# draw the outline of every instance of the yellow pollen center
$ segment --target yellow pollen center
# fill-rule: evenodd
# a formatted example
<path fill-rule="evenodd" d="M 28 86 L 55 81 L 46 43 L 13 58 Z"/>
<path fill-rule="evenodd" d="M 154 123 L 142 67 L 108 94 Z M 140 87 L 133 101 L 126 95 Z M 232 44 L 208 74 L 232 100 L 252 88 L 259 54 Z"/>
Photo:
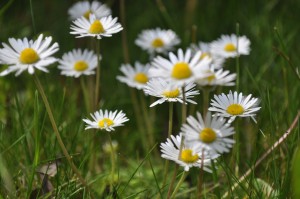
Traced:
<path fill-rule="evenodd" d="M 77 71 L 83 71 L 87 69 L 88 68 L 88 64 L 84 61 L 80 61 L 82 60 L 78 61 L 74 64 L 74 69 Z"/>
<path fill-rule="evenodd" d="M 207 77 L 206 78 L 207 81 L 210 82 L 214 80 L 216 78 L 214 74 L 211 75 Z"/>
<path fill-rule="evenodd" d="M 205 128 L 200 132 L 199 136 L 200 140 L 205 143 L 211 143 L 215 141 L 217 137 L 217 136 L 214 130 L 210 128 Z"/>
<path fill-rule="evenodd" d="M 152 41 L 152 45 L 154 48 L 158 48 L 164 46 L 164 42 L 159 38 L 157 38 Z"/>
<path fill-rule="evenodd" d="M 244 109 L 241 105 L 237 104 L 232 104 L 228 106 L 226 111 L 228 111 L 226 112 L 232 115 L 239 115 L 243 113 L 244 113 Z"/>
<path fill-rule="evenodd" d="M 31 64 L 37 62 L 39 59 L 39 57 L 35 50 L 31 48 L 26 48 L 20 53 L 20 57 L 19 59 L 21 63 L 26 64 Z"/>
<path fill-rule="evenodd" d="M 205 52 L 201 54 L 200 59 L 201 60 L 205 58 L 206 57 L 210 57 L 209 53 L 205 53 Z"/>
<path fill-rule="evenodd" d="M 231 52 L 236 51 L 236 48 L 234 44 L 230 43 L 229 43 L 225 45 L 224 50 L 228 52 Z"/>
<path fill-rule="evenodd" d="M 193 155 L 192 154 L 192 150 L 190 149 L 183 149 L 181 153 L 181 160 L 185 162 L 186 163 L 192 163 L 196 162 L 199 158 L 199 156 L 197 154 Z"/>
<path fill-rule="evenodd" d="M 142 73 L 137 73 L 134 78 L 135 81 L 140 83 L 145 84 L 148 82 L 148 78 L 146 74 Z"/>
<path fill-rule="evenodd" d="M 107 127 L 108 127 L 114 124 L 114 123 L 111 119 L 107 118 L 105 118 L 103 119 L 98 122 L 98 126 L 102 128 Z"/>
<path fill-rule="evenodd" d="M 89 32 L 92 34 L 98 34 L 103 33 L 105 32 L 104 28 L 102 24 L 99 20 L 95 20 L 91 25 L 89 29 Z"/>
<path fill-rule="evenodd" d="M 176 79 L 184 79 L 188 78 L 192 75 L 192 71 L 190 69 L 189 65 L 187 63 L 183 62 L 180 62 L 176 64 L 173 67 L 173 68 L 171 76 Z"/>
<path fill-rule="evenodd" d="M 178 88 L 177 89 L 169 91 L 167 91 L 163 92 L 163 95 L 168 98 L 175 98 L 179 96 L 180 92 Z"/>
<path fill-rule="evenodd" d="M 91 14 L 93 13 L 89 10 L 87 11 L 82 15 L 87 19 L 89 19 L 90 14 Z"/>

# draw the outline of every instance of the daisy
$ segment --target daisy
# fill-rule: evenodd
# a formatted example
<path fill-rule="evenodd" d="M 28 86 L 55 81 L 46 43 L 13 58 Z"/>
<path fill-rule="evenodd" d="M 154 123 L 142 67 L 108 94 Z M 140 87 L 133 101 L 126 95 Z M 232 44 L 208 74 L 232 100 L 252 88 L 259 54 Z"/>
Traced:
<path fill-rule="evenodd" d="M 204 72 L 208 69 L 212 59 L 206 58 L 202 59 L 204 60 L 199 60 L 200 55 L 201 57 L 201 52 L 199 51 L 193 56 L 191 56 L 191 51 L 189 48 L 184 54 L 182 49 L 179 49 L 176 55 L 170 52 L 169 55 L 169 59 L 166 59 L 160 56 L 156 57 L 153 61 L 152 65 L 153 65 L 149 72 L 151 77 L 161 77 L 175 82 L 179 85 L 183 85 L 192 82 L 196 79 L 202 78 L 208 75 Z"/>
<path fill-rule="evenodd" d="M 167 137 L 167 141 L 165 143 L 161 143 L 160 147 L 162 153 L 161 157 L 175 162 L 184 168 L 185 171 L 190 171 L 188 170 L 192 167 L 196 167 L 200 168 L 202 165 L 204 170 L 208 172 L 211 172 L 210 168 L 211 162 L 211 157 L 207 155 L 203 155 L 204 159 L 200 158 L 202 157 L 202 151 L 196 150 L 195 146 L 190 146 L 184 145 L 182 149 L 180 157 L 179 157 L 181 141 L 183 136 L 179 135 L 175 136 L 171 135 L 171 139 Z M 218 156 L 214 156 L 215 159 Z"/>
<path fill-rule="evenodd" d="M 150 80 L 144 88 L 144 92 L 149 95 L 154 96 L 160 98 L 160 99 L 151 104 L 150 107 L 152 107 L 158 104 L 162 104 L 166 101 L 171 102 L 178 102 L 183 103 L 183 98 L 182 87 L 179 87 L 175 84 L 162 78 L 152 78 L 154 79 L 150 79 Z M 192 83 L 191 83 L 184 85 L 185 96 L 185 100 L 190 103 L 197 104 L 197 103 L 190 99 L 194 97 L 196 95 L 200 95 L 199 91 L 195 90 L 195 88 L 196 84 Z"/>
<path fill-rule="evenodd" d="M 135 62 L 134 67 L 129 64 L 122 64 L 120 68 L 120 71 L 126 76 L 117 76 L 117 79 L 121 82 L 126 83 L 128 86 L 139 89 L 140 90 L 144 88 L 149 80 L 148 72 L 150 67 L 150 65 L 148 64 L 144 65 L 139 62 Z"/>
<path fill-rule="evenodd" d="M 223 71 L 223 69 L 220 69 L 216 71 L 212 69 L 211 69 L 207 71 L 210 75 L 204 78 L 197 79 L 195 82 L 200 86 L 217 86 L 215 85 L 224 86 L 231 86 L 235 85 L 235 84 L 234 80 L 236 79 L 236 75 L 235 73 L 231 74 L 228 73 L 231 73 L 227 70 Z"/>
<path fill-rule="evenodd" d="M 201 42 L 197 43 L 199 44 L 191 44 L 191 48 L 193 53 L 195 54 L 197 51 L 201 51 L 202 53 L 200 57 L 198 58 L 201 60 L 205 58 L 206 57 L 211 58 L 211 64 L 215 67 L 213 68 L 218 69 L 222 68 L 225 61 L 225 59 L 224 58 L 217 55 L 211 52 L 211 47 L 210 49 L 211 43 Z"/>
<path fill-rule="evenodd" d="M 187 119 L 187 124 L 183 124 L 181 128 L 181 132 L 185 137 L 185 143 L 189 145 L 195 145 L 197 149 L 206 151 L 209 155 L 217 154 L 221 154 L 225 152 L 229 152 L 229 150 L 235 142 L 230 136 L 235 133 L 233 127 L 230 127 L 223 118 L 215 117 L 211 117 L 211 113 L 209 111 L 206 115 L 205 120 L 203 120 L 201 114 L 197 111 L 197 118 L 190 116 Z"/>
<path fill-rule="evenodd" d="M 226 58 L 235 57 L 241 55 L 248 55 L 250 51 L 250 41 L 246 36 L 242 36 L 238 37 L 236 35 L 232 34 L 233 35 L 223 35 L 217 40 L 211 43 L 210 49 L 211 47 L 211 52 L 219 56 Z"/>
<path fill-rule="evenodd" d="M 123 123 L 129 121 L 129 120 L 123 112 L 121 111 L 118 112 L 117 110 L 113 112 L 112 111 L 104 110 L 104 111 L 100 109 L 100 110 L 95 112 L 94 114 L 90 114 L 93 120 L 85 119 L 82 120 L 87 124 L 85 130 L 93 128 L 103 130 L 105 130 L 109 132 L 115 130 L 114 127 L 123 126 Z"/>
<path fill-rule="evenodd" d="M 211 106 L 208 111 L 212 111 L 217 112 L 216 116 L 229 117 L 230 117 L 229 123 L 230 123 L 235 120 L 236 117 L 250 117 L 256 122 L 255 118 L 253 117 L 257 114 L 254 112 L 256 112 L 262 107 L 258 107 L 259 102 L 259 98 L 251 98 L 252 96 L 251 94 L 247 96 L 243 96 L 242 92 L 238 94 L 236 91 L 233 93 L 230 91 L 228 95 L 226 95 L 223 93 L 220 95 L 214 95 L 214 100 L 210 100 L 212 101 Z"/>
<path fill-rule="evenodd" d="M 138 36 L 139 37 L 135 40 L 135 44 L 142 48 L 142 49 L 147 51 L 149 54 L 160 53 L 164 53 L 173 50 L 175 45 L 179 44 L 180 40 L 174 31 L 170 30 L 163 30 L 159 28 L 155 28 L 157 29 L 151 29 L 142 31 Z"/>
<path fill-rule="evenodd" d="M 76 78 L 82 75 L 90 75 L 95 73 L 94 70 L 97 66 L 97 55 L 92 51 L 90 51 L 86 49 L 83 51 L 80 49 L 75 49 L 71 51 L 64 54 L 61 60 L 59 60 L 60 66 L 59 64 L 58 68 L 61 69 L 61 74 L 63 75 L 76 77 Z"/>
<path fill-rule="evenodd" d="M 57 61 L 57 59 L 51 56 L 58 51 L 59 47 L 56 42 L 50 46 L 51 40 L 52 42 L 52 37 L 47 37 L 46 36 L 44 40 L 42 33 L 37 40 L 33 41 L 26 38 L 20 39 L 9 38 L 9 45 L 3 42 L 2 44 L 4 48 L 0 49 L 0 58 L 4 64 L 8 64 L 8 68 L 0 73 L 0 76 L 4 76 L 8 74 L 16 71 L 15 76 L 20 75 L 23 71 L 27 70 L 32 75 L 35 71 L 36 68 L 45 72 L 49 72 L 46 67 L 51 64 Z"/>
<path fill-rule="evenodd" d="M 90 14 L 94 14 L 95 15 L 97 19 L 111 15 L 111 9 L 104 4 L 101 3 L 97 1 L 94 1 L 90 3 L 89 1 L 79 1 L 74 4 L 69 8 L 68 12 L 72 21 L 78 18 L 83 16 L 87 19 L 89 19 Z"/>
<path fill-rule="evenodd" d="M 71 27 L 72 32 L 70 32 L 71 34 L 78 35 L 77 38 L 84 37 L 89 37 L 87 36 L 95 37 L 100 40 L 103 37 L 110 37 L 115 33 L 120 32 L 123 28 L 120 23 L 117 22 L 117 18 L 112 18 L 112 15 L 99 19 L 98 20 L 94 14 L 90 14 L 89 19 L 87 19 L 84 17 L 79 18 L 74 21 L 73 20 L 73 25 Z"/>

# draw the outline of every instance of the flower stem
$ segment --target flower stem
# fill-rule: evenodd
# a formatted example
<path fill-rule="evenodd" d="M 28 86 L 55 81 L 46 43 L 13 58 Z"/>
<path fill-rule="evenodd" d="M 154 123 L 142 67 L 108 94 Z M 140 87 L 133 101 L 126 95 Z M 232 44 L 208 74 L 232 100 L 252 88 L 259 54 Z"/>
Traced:
<path fill-rule="evenodd" d="M 167 199 L 169 199 L 171 195 L 171 192 L 173 188 L 176 178 L 179 166 L 180 165 L 176 164 L 175 168 L 171 181 L 170 185 L 168 190 Z"/>
<path fill-rule="evenodd" d="M 201 198 L 202 190 L 203 181 L 204 169 L 203 171 L 204 163 L 204 157 L 205 159 L 204 154 L 204 149 L 202 150 L 201 161 L 201 166 L 198 178 L 198 185 L 197 194 L 197 198 Z"/>
<path fill-rule="evenodd" d="M 111 174 L 110 189 L 111 194 L 113 190 L 114 177 L 115 167 L 115 154 L 113 146 L 111 137 L 110 133 L 108 133 L 110 148 L 111 146 Z"/>
<path fill-rule="evenodd" d="M 209 96 L 210 90 L 208 88 L 204 88 L 202 89 L 203 93 L 203 118 L 205 118 L 208 110 L 209 102 Z"/>
<path fill-rule="evenodd" d="M 87 189 L 87 191 L 91 193 L 91 197 L 94 198 L 90 190 L 88 185 L 73 162 L 72 159 L 72 158 L 69 154 L 63 142 L 59 132 L 49 103 L 42 86 L 36 74 L 34 74 L 34 80 L 38 90 L 41 96 L 45 106 L 53 129 L 58 142 L 61 149 L 68 162 L 71 167 L 73 171 L 77 176 L 82 185 Z"/>
<path fill-rule="evenodd" d="M 239 33 L 239 23 L 237 23 L 236 26 L 237 42 L 236 47 L 237 47 L 236 50 L 237 54 L 236 59 L 236 75 L 237 73 L 236 78 L 236 91 L 239 92 L 240 76 L 239 60 L 239 48 L 238 50 L 239 45 L 238 41 Z"/>
<path fill-rule="evenodd" d="M 183 171 L 183 173 L 178 183 L 177 184 L 177 185 L 174 190 L 171 196 L 171 198 L 174 198 L 180 187 L 187 175 L 187 172 Z"/>
<path fill-rule="evenodd" d="M 100 59 L 100 41 L 101 40 L 97 39 L 96 47 L 97 61 L 98 64 L 96 72 L 96 79 L 95 94 L 95 98 L 94 107 L 95 109 L 99 108 L 96 106 L 100 103 L 98 102 L 100 97 L 100 95 L 99 97 L 100 93 L 100 82 L 101 84 L 100 79 L 101 68 Z"/>
<path fill-rule="evenodd" d="M 86 110 L 87 111 L 89 112 L 90 111 L 89 100 L 87 89 L 84 78 L 82 77 L 80 77 L 80 81 L 81 87 L 83 93 L 84 99 Z"/>

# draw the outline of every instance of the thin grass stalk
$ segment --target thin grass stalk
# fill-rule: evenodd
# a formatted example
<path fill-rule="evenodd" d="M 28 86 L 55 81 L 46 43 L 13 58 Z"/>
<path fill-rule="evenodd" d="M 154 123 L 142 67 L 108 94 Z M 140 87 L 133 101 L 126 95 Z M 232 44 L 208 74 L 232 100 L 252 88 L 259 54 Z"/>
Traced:
<path fill-rule="evenodd" d="M 111 136 L 109 132 L 108 131 L 109 142 L 111 149 L 111 174 L 110 189 L 111 194 L 113 191 L 114 178 L 115 168 L 115 155 L 114 148 L 112 142 Z"/>
<path fill-rule="evenodd" d="M 60 147 L 70 166 L 72 170 L 77 176 L 82 185 L 90 192 L 90 189 L 88 185 L 73 162 L 72 159 L 72 158 L 69 154 L 64 144 L 57 127 L 50 105 L 46 96 L 43 88 L 36 74 L 34 74 L 34 80 L 38 90 L 42 98 L 47 112 L 52 126 L 54 132 Z M 91 192 L 91 197 L 94 198 L 92 194 Z"/>
<path fill-rule="evenodd" d="M 31 19 L 32 21 L 33 33 L 36 34 L 36 28 L 34 15 L 33 8 L 32 0 L 29 0 L 30 6 Z"/>
<path fill-rule="evenodd" d="M 172 190 L 175 182 L 179 166 L 180 165 L 176 164 L 175 168 L 171 181 L 168 191 L 167 195 L 167 199 L 169 199 L 171 195 Z"/>
<path fill-rule="evenodd" d="M 130 63 L 129 52 L 128 47 L 127 34 L 127 30 L 125 21 L 126 17 L 125 4 L 125 0 L 120 0 L 120 20 L 124 29 L 123 29 L 121 34 L 122 38 L 123 55 L 126 63 Z"/>
<path fill-rule="evenodd" d="M 298 122 L 300 115 L 300 110 L 298 110 L 298 112 L 292 123 L 286 132 L 280 137 L 278 141 L 273 144 L 258 160 L 255 164 L 242 175 L 238 180 L 229 190 L 233 191 L 232 192 L 248 177 L 258 166 L 260 164 L 276 149 L 279 145 L 285 141 L 292 131 L 296 126 Z M 226 198 L 228 196 L 229 192 L 228 190 L 222 197 L 222 198 Z"/>
<path fill-rule="evenodd" d="M 188 172 L 183 171 L 183 173 L 181 177 L 174 190 L 171 196 L 171 198 L 175 198 L 176 194 L 178 191 L 180 187 L 184 181 L 188 173 Z"/>
<path fill-rule="evenodd" d="M 101 84 L 100 77 L 101 70 L 100 57 L 100 39 L 97 39 L 96 46 L 97 62 L 96 79 L 95 92 L 95 96 L 94 109 L 95 109 L 99 108 L 96 106 L 100 103 L 98 102 L 100 98 L 99 94 L 100 96 L 100 82 Z"/>
<path fill-rule="evenodd" d="M 183 125 L 186 121 L 187 108 L 186 103 L 185 87 L 183 85 L 182 90 L 183 99 L 182 108 L 182 123 Z M 184 135 L 181 135 L 182 138 L 181 141 L 179 152 L 178 159 L 182 158 L 181 157 L 181 154 L 184 143 Z"/>
<path fill-rule="evenodd" d="M 238 40 L 239 36 L 239 23 L 237 23 L 236 26 L 236 31 L 237 39 L 236 48 L 237 46 L 236 50 L 237 54 L 236 59 L 236 91 L 239 92 L 240 76 L 239 58 L 239 51 L 238 47 L 239 45 L 238 41 L 240 40 Z"/>
<path fill-rule="evenodd" d="M 82 77 L 80 77 L 80 83 L 84 98 L 85 108 L 86 106 L 86 111 L 88 112 L 92 111 L 90 109 L 89 97 L 88 94 L 87 89 L 84 78 Z"/>

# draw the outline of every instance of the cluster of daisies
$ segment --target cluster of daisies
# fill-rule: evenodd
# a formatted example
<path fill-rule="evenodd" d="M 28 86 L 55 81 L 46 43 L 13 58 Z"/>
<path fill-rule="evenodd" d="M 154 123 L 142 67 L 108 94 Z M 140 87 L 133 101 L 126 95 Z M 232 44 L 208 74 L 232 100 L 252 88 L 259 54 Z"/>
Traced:
<path fill-rule="evenodd" d="M 180 44 L 180 40 L 174 31 L 157 28 L 141 31 L 134 43 L 149 53 L 149 63 L 145 64 L 136 61 L 134 65 L 128 64 L 121 64 L 120 71 L 124 74 L 116 77 L 119 81 L 125 83 L 129 86 L 142 91 L 147 95 L 160 98 L 149 106 L 151 107 L 166 102 L 179 102 L 184 104 L 191 103 L 196 104 L 193 98 L 200 93 L 198 89 L 214 88 L 218 86 L 235 86 L 236 74 L 224 69 L 224 63 L 226 59 L 249 54 L 250 50 L 250 40 L 245 36 L 223 35 L 218 39 L 209 43 L 200 42 L 185 50 L 175 47 Z M 235 142 L 232 137 L 235 132 L 231 125 L 236 117 L 254 117 L 259 109 L 259 100 L 251 95 L 246 96 L 241 93 L 231 91 L 227 94 L 215 95 L 207 114 L 203 116 L 197 111 L 196 117 L 189 116 L 186 123 L 182 125 L 179 135 L 169 137 L 166 142 L 161 144 L 162 157 L 176 162 L 187 170 L 191 167 L 201 167 L 208 172 L 210 162 L 221 154 L 229 151 Z M 40 34 L 36 40 L 9 38 L 9 44 L 2 43 L 3 47 L 0 51 L 0 62 L 8 67 L 0 72 L 0 77 L 15 72 L 16 77 L 27 70 L 30 75 L 37 69 L 48 73 L 48 66 L 57 62 L 62 75 L 78 78 L 82 75 L 93 75 L 100 61 L 101 56 L 88 49 L 74 49 L 64 54 L 60 60 L 52 56 L 59 50 L 59 46 L 56 42 L 51 45 L 52 37 L 45 37 Z M 73 21 L 70 34 L 75 34 L 77 38 L 86 37 L 92 37 L 99 39 L 110 37 L 114 34 L 120 32 L 123 28 L 111 14 L 111 10 L 106 5 L 96 1 L 90 2 L 84 1 L 75 3 L 69 10 L 70 17 Z M 94 128 L 109 131 L 113 131 L 115 127 L 122 126 L 128 119 L 123 112 L 103 110 L 91 114 L 92 120 L 84 119 L 87 129 Z M 212 116 L 211 112 L 215 112 Z"/>

